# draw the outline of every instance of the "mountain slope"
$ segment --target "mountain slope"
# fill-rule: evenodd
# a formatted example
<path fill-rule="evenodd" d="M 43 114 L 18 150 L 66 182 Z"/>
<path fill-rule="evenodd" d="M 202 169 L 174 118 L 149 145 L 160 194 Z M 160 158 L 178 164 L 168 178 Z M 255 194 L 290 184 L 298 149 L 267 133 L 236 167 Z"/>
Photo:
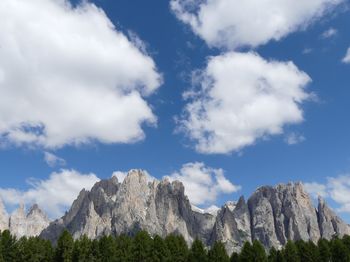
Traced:
<path fill-rule="evenodd" d="M 145 173 L 139 170 L 131 170 L 123 182 L 119 183 L 116 177 L 96 183 L 90 191 L 82 190 L 70 209 L 62 218 L 52 222 L 40 235 L 55 242 L 63 229 L 69 230 L 75 238 L 85 235 L 91 238 L 97 238 L 106 234 L 118 235 L 123 233 L 133 234 L 141 229 L 146 230 L 153 235 L 157 234 L 163 237 L 172 233 L 181 234 L 189 244 L 196 238 L 200 239 L 207 245 L 211 245 L 216 241 L 223 241 L 228 252 L 239 251 L 245 241 L 260 240 L 266 248 L 274 247 L 278 248 L 284 245 L 288 239 L 295 240 L 301 239 L 315 242 L 321 237 L 330 238 L 334 235 L 350 234 L 349 226 L 345 223 L 320 199 L 318 209 L 314 208 L 309 195 L 305 192 L 301 183 L 292 183 L 277 185 L 276 187 L 266 186 L 258 188 L 246 202 L 242 196 L 237 203 L 232 202 L 225 204 L 216 214 L 203 213 L 192 207 L 188 199 L 185 195 L 183 184 L 177 181 L 171 182 L 167 180 L 149 182 Z"/>

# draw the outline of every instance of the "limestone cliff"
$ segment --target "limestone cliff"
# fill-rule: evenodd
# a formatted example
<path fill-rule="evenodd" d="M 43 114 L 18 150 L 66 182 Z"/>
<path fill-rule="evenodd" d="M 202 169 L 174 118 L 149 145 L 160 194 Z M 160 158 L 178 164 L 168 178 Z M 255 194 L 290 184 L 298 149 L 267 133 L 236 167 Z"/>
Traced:
<path fill-rule="evenodd" d="M 177 181 L 171 182 L 167 180 L 149 182 L 145 173 L 139 170 L 131 170 L 122 183 L 119 182 L 116 177 L 96 183 L 90 191 L 82 190 L 68 212 L 61 218 L 53 222 L 40 235 L 55 242 L 63 229 L 69 230 L 75 238 L 85 235 L 91 238 L 97 238 L 106 234 L 118 235 L 124 233 L 131 235 L 142 229 L 148 231 L 151 235 L 157 234 L 164 237 L 170 233 L 181 234 L 189 244 L 196 238 L 201 239 L 206 245 L 210 245 L 217 241 L 224 242 L 228 252 L 239 251 L 245 241 L 260 240 L 267 249 L 273 246 L 279 248 L 285 244 L 288 239 L 295 240 L 301 239 L 316 242 L 320 237 L 329 238 L 335 235 L 349 234 L 349 226 L 345 223 L 321 200 L 317 209 L 313 205 L 311 198 L 304 190 L 302 183 L 295 183 L 281 184 L 274 187 L 264 186 L 257 189 L 247 201 L 242 197 L 237 202 L 228 202 L 217 212 L 207 213 L 193 207 L 185 195 L 183 184 Z M 23 217 L 23 213 L 17 212 L 16 217 Z"/>

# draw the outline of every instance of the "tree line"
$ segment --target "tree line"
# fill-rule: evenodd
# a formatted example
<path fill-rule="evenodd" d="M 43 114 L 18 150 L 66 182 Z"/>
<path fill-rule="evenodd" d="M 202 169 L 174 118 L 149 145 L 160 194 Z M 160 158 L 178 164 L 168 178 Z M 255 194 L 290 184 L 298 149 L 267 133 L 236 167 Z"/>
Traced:
<path fill-rule="evenodd" d="M 243 247 L 240 253 L 227 254 L 223 243 L 217 242 L 208 250 L 200 240 L 195 240 L 189 248 L 184 238 L 179 235 L 170 235 L 164 238 L 157 236 L 151 237 L 146 231 L 141 231 L 132 237 L 125 235 L 121 235 L 116 237 L 110 236 L 104 236 L 98 239 L 92 240 L 84 236 L 79 239 L 74 240 L 71 234 L 67 231 L 63 231 L 56 244 L 52 245 L 50 241 L 42 239 L 38 237 L 23 237 L 19 239 L 11 235 L 9 231 L 0 232 L 0 262 L 112 262 L 234 262 L 350 262 L 350 236 L 345 236 L 341 238 L 336 237 L 329 241 L 324 239 L 319 240 L 317 244 L 300 240 L 295 242 L 288 241 L 284 248 L 277 250 L 273 247 L 267 253 L 262 244 L 256 240 L 252 243 L 246 242 Z"/>

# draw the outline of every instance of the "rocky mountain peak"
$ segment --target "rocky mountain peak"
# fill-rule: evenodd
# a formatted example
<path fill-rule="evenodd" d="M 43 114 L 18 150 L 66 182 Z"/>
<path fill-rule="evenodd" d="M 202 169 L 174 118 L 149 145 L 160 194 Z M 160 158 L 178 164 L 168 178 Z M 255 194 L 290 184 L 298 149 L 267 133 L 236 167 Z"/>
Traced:
<path fill-rule="evenodd" d="M 30 207 L 28 213 L 25 212 L 25 208 L 24 204 L 20 204 L 18 208 L 12 213 L 8 219 L 7 223 L 7 227 L 10 231 L 14 235 L 19 238 L 23 236 L 36 236 L 40 234 L 44 228 L 48 226 L 50 221 L 45 213 L 41 210 L 37 204 Z"/>
<path fill-rule="evenodd" d="M 210 245 L 217 241 L 222 241 L 229 252 L 240 250 L 245 241 L 260 240 L 266 248 L 274 247 L 278 248 L 284 245 L 288 239 L 295 240 L 301 239 L 316 242 L 320 237 L 331 238 L 334 234 L 341 235 L 349 232 L 349 227 L 332 211 L 328 207 L 324 201 L 320 201 L 318 208 L 314 207 L 311 199 L 300 182 L 259 187 L 246 201 L 242 195 L 237 202 L 233 201 L 228 202 L 213 215 L 201 209 L 191 205 L 185 193 L 183 184 L 178 181 L 171 181 L 167 178 L 160 181 L 156 180 L 150 181 L 149 176 L 144 170 L 130 170 L 121 184 L 116 177 L 96 183 L 90 191 L 82 190 L 68 212 L 61 218 L 51 223 L 40 236 L 55 241 L 63 229 L 68 229 L 76 239 L 84 234 L 91 238 L 97 238 L 103 235 L 110 234 L 118 235 L 123 233 L 132 234 L 141 229 L 147 230 L 150 234 L 156 234 L 164 237 L 171 233 L 181 234 L 189 244 L 196 238 L 201 239 L 205 244 Z"/>

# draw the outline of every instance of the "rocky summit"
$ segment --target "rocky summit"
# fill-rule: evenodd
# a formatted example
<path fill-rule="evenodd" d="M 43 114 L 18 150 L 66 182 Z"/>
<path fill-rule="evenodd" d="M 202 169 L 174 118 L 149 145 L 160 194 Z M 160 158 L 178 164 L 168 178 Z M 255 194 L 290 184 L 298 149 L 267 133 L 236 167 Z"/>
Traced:
<path fill-rule="evenodd" d="M 301 183 L 290 183 L 273 186 L 264 186 L 257 189 L 247 201 L 242 197 L 236 202 L 227 202 L 218 212 L 206 213 L 192 207 L 184 192 L 184 186 L 178 181 L 171 182 L 166 179 L 160 181 L 156 180 L 149 182 L 146 173 L 139 170 L 131 170 L 122 183 L 119 182 L 116 177 L 96 183 L 90 191 L 82 190 L 68 212 L 61 218 L 51 223 L 40 235 L 55 242 L 64 228 L 70 231 L 75 238 L 85 235 L 91 238 L 97 238 L 103 235 L 133 234 L 140 230 L 147 230 L 150 234 L 164 237 L 170 233 L 181 234 L 189 244 L 197 237 L 209 246 L 216 241 L 222 241 L 225 245 L 228 252 L 239 251 L 245 241 L 259 240 L 267 249 L 271 247 L 281 248 L 288 240 L 310 240 L 315 242 L 322 237 L 328 239 L 336 235 L 340 236 L 350 233 L 349 225 L 345 223 L 328 207 L 323 199 L 319 199 L 319 206 L 315 208 L 309 195 L 305 192 Z"/>
<path fill-rule="evenodd" d="M 48 226 L 50 222 L 46 214 L 35 204 L 31 207 L 27 213 L 25 211 L 24 205 L 20 205 L 18 209 L 16 210 L 9 216 L 6 211 L 2 201 L 0 199 L 0 229 L 1 231 L 5 230 L 9 230 L 12 234 L 19 238 L 23 236 L 37 236 Z"/>

